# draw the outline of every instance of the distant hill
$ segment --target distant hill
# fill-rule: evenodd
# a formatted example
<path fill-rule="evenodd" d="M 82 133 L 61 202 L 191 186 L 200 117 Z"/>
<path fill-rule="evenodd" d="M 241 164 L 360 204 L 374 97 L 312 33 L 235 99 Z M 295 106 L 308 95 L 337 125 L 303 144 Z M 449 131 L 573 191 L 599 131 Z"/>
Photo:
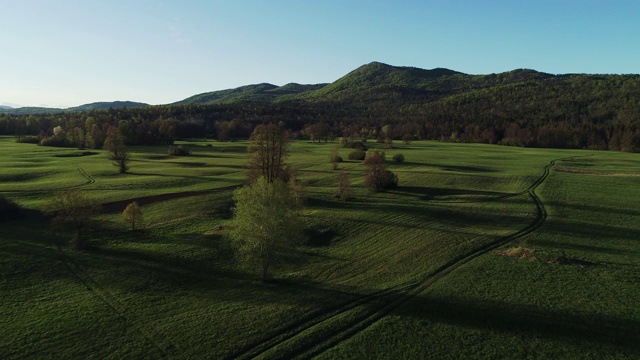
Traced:
<path fill-rule="evenodd" d="M 75 107 L 69 108 L 66 110 L 71 111 L 82 111 L 99 110 L 118 109 L 137 108 L 146 107 L 150 104 L 128 101 L 115 101 L 113 102 L 96 102 Z"/>
<path fill-rule="evenodd" d="M 0 109 L 12 109 L 12 107 L 3 105 L 0 105 Z"/>
<path fill-rule="evenodd" d="M 471 75 L 444 68 L 437 68 L 429 70 L 412 67 L 399 67 L 377 62 L 372 62 L 355 69 L 332 83 L 326 84 L 304 85 L 292 83 L 280 87 L 265 83 L 199 94 L 171 105 L 211 105 L 247 102 L 277 103 L 291 101 L 316 102 L 336 101 L 363 102 L 380 101 L 390 97 L 401 97 L 412 100 L 431 101 L 444 97 L 466 92 L 523 82 L 540 81 L 554 78 L 557 76 L 527 69 L 520 69 L 499 74 L 481 75 Z"/>
<path fill-rule="evenodd" d="M 0 114 L 27 115 L 54 114 L 69 112 L 78 112 L 96 110 L 123 109 L 147 107 L 150 104 L 128 101 L 116 101 L 112 102 L 97 102 L 64 109 L 58 108 L 34 107 L 25 107 L 15 108 L 0 106 Z"/>
<path fill-rule="evenodd" d="M 266 83 L 249 85 L 231 89 L 204 93 L 196 95 L 175 103 L 171 105 L 208 105 L 225 104 L 243 102 L 273 102 L 280 101 L 285 98 L 290 98 L 294 95 L 304 94 L 324 87 L 328 84 L 303 85 L 292 83 L 279 87 L 275 85 Z"/>

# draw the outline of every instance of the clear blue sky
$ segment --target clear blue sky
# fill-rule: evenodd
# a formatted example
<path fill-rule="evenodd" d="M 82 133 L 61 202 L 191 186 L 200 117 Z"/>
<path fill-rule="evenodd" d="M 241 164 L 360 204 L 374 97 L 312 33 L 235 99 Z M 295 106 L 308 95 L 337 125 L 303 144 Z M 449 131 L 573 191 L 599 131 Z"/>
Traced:
<path fill-rule="evenodd" d="M 486 74 L 526 68 L 552 73 L 640 73 L 640 0 L 445 0 L 405 1 L 347 0 L 230 0 L 172 1 L 130 0 L 126 1 L 92 0 L 0 0 L 0 105 L 67 107 L 98 101 L 130 100 L 158 104 L 174 102 L 198 93 L 264 82 L 282 85 L 290 82 L 307 83 L 332 82 L 359 66 L 375 60 L 393 65 L 426 68 L 444 67 L 471 74 Z"/>

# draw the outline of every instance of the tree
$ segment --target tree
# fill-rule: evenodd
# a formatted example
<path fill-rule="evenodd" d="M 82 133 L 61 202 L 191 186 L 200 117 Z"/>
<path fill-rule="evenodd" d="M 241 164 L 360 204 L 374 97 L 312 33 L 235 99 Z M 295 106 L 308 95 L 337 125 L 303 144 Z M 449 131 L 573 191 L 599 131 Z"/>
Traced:
<path fill-rule="evenodd" d="M 110 158 L 119 169 L 119 173 L 125 173 L 129 170 L 128 164 L 130 160 L 130 154 L 127 148 L 124 143 L 125 137 L 116 127 L 110 127 L 107 132 L 107 136 L 104 143 L 104 147 L 106 148 L 109 153 Z"/>
<path fill-rule="evenodd" d="M 398 154 L 393 155 L 393 160 L 397 163 L 403 163 L 405 159 L 404 155 L 400 153 L 396 153 Z"/>
<path fill-rule="evenodd" d="M 93 216 L 98 212 L 99 206 L 96 202 L 88 198 L 79 190 L 57 192 L 45 205 L 46 213 L 54 218 L 59 223 L 63 225 L 68 225 L 74 227 L 75 231 L 74 244 L 77 249 L 84 249 L 87 245 L 84 236 L 84 230 L 88 227 Z"/>
<path fill-rule="evenodd" d="M 272 183 L 278 180 L 284 180 L 287 172 L 284 162 L 288 155 L 288 137 L 284 128 L 274 124 L 266 125 L 262 124 L 255 127 L 249 141 L 249 167 L 248 176 L 250 180 L 254 181 L 263 176 L 267 182 Z"/>
<path fill-rule="evenodd" d="M 290 188 L 281 181 L 270 182 L 263 177 L 252 183 L 235 191 L 233 196 L 235 201 L 234 214 L 230 234 L 236 252 L 247 265 L 260 267 L 263 281 L 269 281 L 269 270 L 273 267 L 279 265 L 294 247 L 299 238 L 300 224 L 296 210 L 296 199 Z"/>
<path fill-rule="evenodd" d="M 350 180 L 349 179 L 348 175 L 342 171 L 341 171 L 339 175 L 339 187 L 338 192 L 335 196 L 342 200 L 346 201 L 351 198 Z"/>
<path fill-rule="evenodd" d="M 330 162 L 331 160 L 333 170 L 337 170 L 338 168 L 338 163 L 342 162 L 343 161 L 342 157 L 338 154 L 338 150 L 336 148 L 332 148 L 331 150 L 330 157 Z"/>
<path fill-rule="evenodd" d="M 144 224 L 144 218 L 140 207 L 137 202 L 134 201 L 128 205 L 122 213 L 122 217 L 124 221 L 131 224 L 131 231 L 135 230 L 136 223 L 140 224 Z"/>
<path fill-rule="evenodd" d="M 364 162 L 368 169 L 365 175 L 364 183 L 371 191 L 376 192 L 386 189 L 392 188 L 397 186 L 398 180 L 397 176 L 392 172 L 387 169 L 385 162 L 385 158 L 384 154 L 377 151 L 370 151 L 367 156 Z"/>

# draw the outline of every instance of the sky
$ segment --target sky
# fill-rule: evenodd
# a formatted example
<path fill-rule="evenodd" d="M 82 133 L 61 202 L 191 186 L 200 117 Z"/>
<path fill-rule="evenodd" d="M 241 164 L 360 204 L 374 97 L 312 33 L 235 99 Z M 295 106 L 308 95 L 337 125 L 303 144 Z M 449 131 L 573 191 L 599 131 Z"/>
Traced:
<path fill-rule="evenodd" d="M 200 93 L 259 83 L 282 85 L 293 82 L 305 84 L 331 83 L 360 66 L 375 61 L 397 66 L 412 66 L 427 69 L 442 67 L 470 74 L 490 74 L 525 68 L 556 74 L 575 73 L 619 74 L 640 73 L 640 1 L 634 0 L 313 0 L 156 0 L 0 0 L 0 106 L 39 106 L 65 108 L 93 102 L 125 100 L 157 104 L 172 103 Z"/>

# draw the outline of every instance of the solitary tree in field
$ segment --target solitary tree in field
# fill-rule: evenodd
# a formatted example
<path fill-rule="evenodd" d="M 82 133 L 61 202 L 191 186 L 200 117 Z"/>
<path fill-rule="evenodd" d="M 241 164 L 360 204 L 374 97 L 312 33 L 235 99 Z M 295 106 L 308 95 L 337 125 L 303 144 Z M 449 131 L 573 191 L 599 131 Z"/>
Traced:
<path fill-rule="evenodd" d="M 341 171 L 339 175 L 339 185 L 338 192 L 336 195 L 338 198 L 344 201 L 347 201 L 351 196 L 350 181 L 348 175 L 342 171 Z"/>
<path fill-rule="evenodd" d="M 127 148 L 124 143 L 125 136 L 121 133 L 119 129 L 115 127 L 110 127 L 107 133 L 107 136 L 104 143 L 104 148 L 108 151 L 110 159 L 114 161 L 114 165 L 118 166 L 120 174 L 125 173 L 129 170 L 128 164 L 130 160 L 130 154 Z"/>
<path fill-rule="evenodd" d="M 55 221 L 63 225 L 72 226 L 75 230 L 74 244 L 77 249 L 84 249 L 87 245 L 84 235 L 85 230 L 89 226 L 91 219 L 98 211 L 99 207 L 97 203 L 87 197 L 79 190 L 65 191 L 56 193 L 45 205 L 47 214 L 54 217 Z"/>
<path fill-rule="evenodd" d="M 330 154 L 330 162 L 331 160 L 333 170 L 337 170 L 338 168 L 338 164 L 343 161 L 343 160 L 338 153 L 338 151 L 336 148 L 332 148 Z"/>
<path fill-rule="evenodd" d="M 398 180 L 397 176 L 392 172 L 387 169 L 385 162 L 385 158 L 384 154 L 377 151 L 370 151 L 363 163 L 368 167 L 368 169 L 365 175 L 364 183 L 371 191 L 376 192 L 395 187 L 397 186 Z"/>
<path fill-rule="evenodd" d="M 237 253 L 244 263 L 250 266 L 255 266 L 261 268 L 261 276 L 263 281 L 269 280 L 269 272 L 271 268 L 281 263 L 286 255 L 291 252 L 299 238 L 300 224 L 296 210 L 296 201 L 295 196 L 289 187 L 282 181 L 269 182 L 262 177 L 251 184 L 234 191 L 235 206 L 230 235 Z"/>
<path fill-rule="evenodd" d="M 131 224 L 131 231 L 135 230 L 136 224 L 144 224 L 144 218 L 140 207 L 137 202 L 134 201 L 128 205 L 122 213 L 122 217 L 124 221 Z"/>
<path fill-rule="evenodd" d="M 278 180 L 286 180 L 287 171 L 284 162 L 288 155 L 288 139 L 287 134 L 284 128 L 274 124 L 265 125 L 261 124 L 256 127 L 251 135 L 249 142 L 249 165 L 248 177 L 252 182 L 263 176 L 267 182 L 272 183 Z"/>

